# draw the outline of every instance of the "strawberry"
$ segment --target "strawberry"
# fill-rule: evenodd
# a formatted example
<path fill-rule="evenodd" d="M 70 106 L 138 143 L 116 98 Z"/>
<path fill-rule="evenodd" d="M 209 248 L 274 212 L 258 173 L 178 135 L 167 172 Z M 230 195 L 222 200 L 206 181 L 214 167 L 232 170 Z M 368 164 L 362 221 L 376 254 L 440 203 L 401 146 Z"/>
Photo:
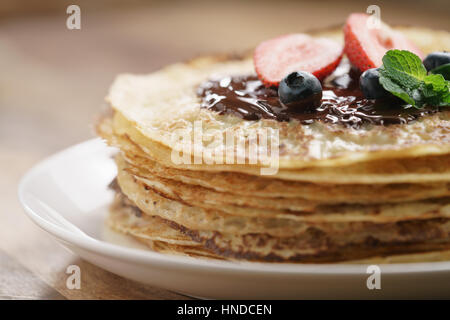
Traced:
<path fill-rule="evenodd" d="M 398 49 L 411 51 L 423 59 L 423 53 L 408 39 L 400 32 L 392 29 L 387 25 L 380 21 L 380 28 L 370 28 L 368 21 L 370 15 L 355 13 L 349 16 L 344 27 L 344 34 L 345 42 L 344 51 L 351 63 L 363 72 L 368 69 L 380 67 L 382 64 L 382 59 L 385 53 L 391 49 Z"/>
<path fill-rule="evenodd" d="M 286 76 L 292 72 L 297 71 L 305 71 L 311 73 L 321 80 L 331 73 L 338 65 L 342 57 L 343 49 L 341 45 L 332 40 L 324 38 L 314 38 L 305 34 L 289 34 L 265 41 L 258 45 L 254 52 L 254 63 L 256 72 L 263 83 L 267 86 L 278 86 L 279 82 Z"/>

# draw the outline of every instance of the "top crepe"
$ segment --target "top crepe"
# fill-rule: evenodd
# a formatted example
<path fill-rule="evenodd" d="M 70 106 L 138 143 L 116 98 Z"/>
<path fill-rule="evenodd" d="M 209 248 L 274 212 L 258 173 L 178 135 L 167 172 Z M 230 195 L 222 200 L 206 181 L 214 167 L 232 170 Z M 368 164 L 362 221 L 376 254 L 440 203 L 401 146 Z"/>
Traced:
<path fill-rule="evenodd" d="M 112 86 L 107 99 L 122 119 L 123 125 L 136 131 L 126 133 L 142 147 L 157 142 L 172 150 L 187 152 L 194 156 L 194 150 L 200 151 L 206 161 L 214 161 L 214 153 L 226 155 L 230 147 L 234 153 L 246 158 L 246 167 L 256 167 L 267 165 L 272 151 L 270 141 L 268 145 L 268 152 L 262 148 L 256 148 L 258 162 L 249 166 L 248 151 L 245 147 L 259 129 L 267 129 L 269 133 L 278 130 L 280 140 L 274 142 L 279 150 L 279 169 L 292 169 L 321 166 L 340 166 L 363 161 L 386 159 L 444 155 L 450 153 L 450 111 L 443 111 L 423 117 L 412 123 L 386 126 L 366 126 L 359 128 L 344 127 L 338 124 L 326 123 L 318 121 L 310 125 L 303 125 L 297 121 L 281 122 L 270 120 L 247 121 L 233 115 L 220 115 L 216 112 L 201 107 L 200 100 L 196 94 L 196 89 L 200 83 L 214 77 L 254 74 L 251 57 L 236 58 L 225 56 L 200 58 L 187 63 L 178 63 L 148 75 L 135 75 L 127 74 L 119 75 Z M 403 30 L 424 52 L 450 49 L 450 35 L 443 33 L 436 37 L 436 41 L 420 30 L 411 28 Z M 194 123 L 200 120 L 203 131 L 223 137 L 223 143 L 194 140 Z M 239 132 L 239 138 L 244 140 L 244 144 L 227 145 L 224 137 L 231 132 Z M 174 138 L 175 131 L 188 135 L 191 143 L 190 148 L 186 149 L 186 140 L 181 141 Z M 241 171 L 238 166 L 225 164 L 218 166 L 210 166 L 222 171 Z M 340 31 L 324 33 L 328 36 L 340 38 Z"/>

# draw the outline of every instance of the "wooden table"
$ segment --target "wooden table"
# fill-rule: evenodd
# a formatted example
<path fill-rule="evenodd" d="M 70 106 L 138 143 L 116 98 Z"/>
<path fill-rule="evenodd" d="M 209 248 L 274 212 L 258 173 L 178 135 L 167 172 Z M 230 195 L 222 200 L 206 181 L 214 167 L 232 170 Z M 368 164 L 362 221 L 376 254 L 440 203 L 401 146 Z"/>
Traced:
<path fill-rule="evenodd" d="M 201 3 L 184 1 L 168 4 L 156 1 L 152 6 L 109 9 L 81 4 L 82 16 L 82 30 L 72 31 L 65 28 L 65 6 L 49 15 L 29 15 L 0 20 L 0 194 L 1 198 L 0 223 L 0 298 L 53 299 L 185 299 L 181 295 L 129 281 L 91 265 L 65 250 L 30 221 L 23 213 L 16 195 L 18 181 L 25 171 L 42 158 L 75 143 L 93 137 L 92 123 L 103 104 L 103 98 L 115 74 L 122 72 L 149 72 L 169 63 L 207 53 L 251 48 L 260 41 L 276 35 L 342 23 L 349 12 L 364 11 L 367 4 L 361 1 L 273 1 L 234 1 Z M 411 24 L 450 30 L 448 15 L 450 2 L 437 0 L 408 5 L 401 1 L 381 4 L 382 18 L 390 23 Z M 70 290 L 66 288 L 66 267 L 72 264 L 80 265 L 82 272 L 82 290 Z"/>

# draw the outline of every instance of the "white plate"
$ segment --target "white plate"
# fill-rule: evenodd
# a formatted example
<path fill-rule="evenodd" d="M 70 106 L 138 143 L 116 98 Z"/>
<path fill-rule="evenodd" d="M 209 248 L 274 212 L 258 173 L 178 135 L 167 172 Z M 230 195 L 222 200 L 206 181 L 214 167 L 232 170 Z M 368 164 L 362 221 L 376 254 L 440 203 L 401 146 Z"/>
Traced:
<path fill-rule="evenodd" d="M 311 265 L 215 261 L 166 255 L 150 251 L 126 237 L 107 230 L 104 226 L 104 219 L 113 193 L 106 188 L 117 172 L 111 157 L 115 150 L 106 146 L 100 139 L 94 139 L 69 148 L 43 161 L 28 172 L 23 178 L 19 187 L 19 198 L 30 218 L 65 246 L 93 264 L 124 277 L 191 296 L 209 298 L 250 299 L 359 298 L 450 298 L 450 262 L 439 262 L 381 265 L 381 290 L 368 290 L 367 285 L 367 265 Z"/>

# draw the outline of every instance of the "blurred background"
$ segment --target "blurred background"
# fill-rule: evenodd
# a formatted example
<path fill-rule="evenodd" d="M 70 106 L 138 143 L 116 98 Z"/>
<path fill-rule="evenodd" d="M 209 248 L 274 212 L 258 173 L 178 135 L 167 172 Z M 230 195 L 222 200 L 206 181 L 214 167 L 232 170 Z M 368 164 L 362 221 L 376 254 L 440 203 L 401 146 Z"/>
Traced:
<path fill-rule="evenodd" d="M 370 4 L 380 5 L 382 19 L 392 25 L 412 25 L 450 31 L 450 0 L 342 1 L 331 0 L 291 1 L 238 0 L 216 1 L 139 1 L 99 0 L 95 1 L 35 0 L 24 1 L 2 0 L 0 4 L 0 208 L 0 284 L 10 281 L 9 289 L 0 285 L 0 297 L 21 295 L 13 290 L 18 286 L 8 275 L 18 270 L 21 278 L 31 270 L 30 279 L 36 276 L 43 284 L 58 287 L 54 274 L 60 266 L 47 263 L 61 260 L 61 250 L 35 228 L 24 215 L 16 198 L 17 183 L 24 172 L 40 159 L 58 150 L 94 136 L 92 124 L 102 105 L 105 94 L 115 75 L 124 72 L 147 73 L 174 62 L 209 53 L 250 49 L 262 40 L 281 34 L 341 25 L 350 12 L 364 12 Z M 75 4 L 81 8 L 81 30 L 70 30 L 66 28 L 67 6 Z M 42 289 L 30 280 L 31 286 Z"/>
<path fill-rule="evenodd" d="M 1 0 L 0 5 L 0 155 L 15 153 L 19 158 L 34 159 L 92 136 L 91 124 L 115 75 L 122 72 L 150 72 L 167 64 L 201 54 L 232 50 L 236 51 L 251 48 L 263 40 L 283 33 L 297 32 L 342 24 L 350 12 L 364 12 L 370 3 L 380 5 L 382 19 L 391 24 L 411 25 L 450 30 L 450 0 L 348 1 L 325 0 L 297 1 L 245 1 L 241 0 L 213 1 L 137 1 L 100 0 L 94 1 L 34 0 L 23 1 Z M 66 26 L 66 9 L 72 3 L 81 7 L 81 30 L 68 30 Z"/>

